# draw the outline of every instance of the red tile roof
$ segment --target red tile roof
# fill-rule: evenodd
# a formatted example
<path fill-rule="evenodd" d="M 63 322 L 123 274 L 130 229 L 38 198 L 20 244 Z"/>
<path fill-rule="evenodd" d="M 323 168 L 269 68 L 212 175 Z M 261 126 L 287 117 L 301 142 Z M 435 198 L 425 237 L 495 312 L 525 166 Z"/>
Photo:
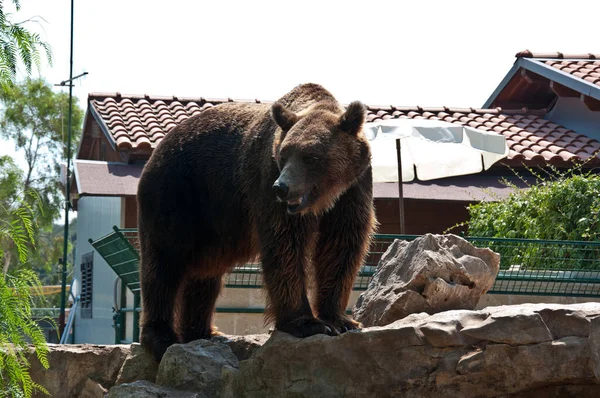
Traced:
<path fill-rule="evenodd" d="M 494 131 L 506 137 L 510 150 L 508 159 L 516 162 L 562 164 L 589 160 L 600 148 L 600 142 L 551 122 L 526 109 L 506 111 L 500 109 L 450 108 L 445 107 L 435 108 L 380 106 L 368 106 L 368 121 L 393 118 L 438 119 L 487 131 Z M 235 102 L 231 99 L 184 98 L 172 97 L 128 96 L 117 94 L 94 93 L 89 95 L 89 102 L 91 111 L 107 134 L 111 136 L 119 149 L 150 149 L 155 147 L 169 130 L 178 123 L 208 108 L 224 102 Z M 262 102 L 258 100 L 242 100 L 237 102 Z M 597 156 L 594 161 L 600 160 Z"/>
<path fill-rule="evenodd" d="M 540 59 L 540 62 L 569 74 L 573 76 L 593 84 L 600 86 L 600 54 L 564 54 L 559 52 L 553 53 L 536 53 L 526 50 L 516 54 L 516 58 L 529 58 Z"/>

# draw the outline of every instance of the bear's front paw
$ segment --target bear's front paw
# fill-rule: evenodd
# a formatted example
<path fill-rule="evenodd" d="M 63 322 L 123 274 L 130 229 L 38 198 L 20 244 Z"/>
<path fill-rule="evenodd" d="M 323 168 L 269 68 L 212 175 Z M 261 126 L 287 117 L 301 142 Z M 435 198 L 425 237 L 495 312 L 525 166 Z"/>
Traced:
<path fill-rule="evenodd" d="M 331 318 L 321 318 L 323 322 L 327 325 L 336 329 L 340 334 L 352 330 L 362 329 L 363 325 L 361 323 L 347 316 L 338 316 Z"/>
<path fill-rule="evenodd" d="M 318 334 L 324 334 L 332 336 L 336 336 L 339 335 L 339 331 L 331 325 L 329 325 L 322 321 L 313 317 L 303 316 L 281 324 L 277 326 L 278 330 L 288 333 L 296 337 L 304 338 Z"/>

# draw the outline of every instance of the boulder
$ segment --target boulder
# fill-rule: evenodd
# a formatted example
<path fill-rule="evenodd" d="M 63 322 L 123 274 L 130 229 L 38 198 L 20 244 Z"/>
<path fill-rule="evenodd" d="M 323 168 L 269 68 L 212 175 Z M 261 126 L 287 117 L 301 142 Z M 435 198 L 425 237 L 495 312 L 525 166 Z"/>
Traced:
<path fill-rule="evenodd" d="M 245 335 L 239 336 L 225 335 L 215 336 L 211 338 L 211 341 L 228 345 L 235 356 L 241 361 L 248 359 L 251 355 L 267 341 L 270 336 L 267 334 L 255 334 L 253 335 Z"/>
<path fill-rule="evenodd" d="M 138 381 L 145 380 L 151 382 L 155 381 L 158 370 L 158 364 L 151 354 L 138 343 L 133 343 L 130 347 L 130 352 L 126 358 L 119 372 L 116 382 L 117 385 Z"/>
<path fill-rule="evenodd" d="M 138 381 L 130 383 L 125 383 L 111 388 L 107 398 L 209 398 L 205 395 L 200 393 L 185 391 L 179 391 L 169 388 L 156 385 L 148 381 Z"/>
<path fill-rule="evenodd" d="M 239 361 L 228 345 L 208 340 L 199 340 L 184 344 L 174 344 L 167 349 L 160 363 L 156 381 L 158 385 L 180 390 L 201 392 L 210 397 L 214 396 L 220 387 L 223 366 L 227 366 L 235 368 L 239 367 Z"/>
<path fill-rule="evenodd" d="M 545 304 L 497 307 L 478 311 L 456 310 L 429 315 L 425 313 L 414 314 L 382 327 L 372 327 L 334 337 L 319 335 L 301 339 L 278 331 L 247 360 L 241 362 L 238 369 L 224 367 L 221 397 L 337 397 L 341 396 L 364 397 L 519 397 L 600 397 L 600 303 L 586 303 L 566 306 Z"/>
<path fill-rule="evenodd" d="M 130 350 L 128 345 L 69 345 L 49 344 L 48 360 L 50 365 L 49 369 L 44 369 L 32 351 L 29 358 L 31 364 L 30 373 L 33 381 L 45 387 L 53 397 L 73 397 L 102 398 L 115 383 L 121 367 Z M 37 393 L 35 397 L 47 397 L 43 393 Z"/>
<path fill-rule="evenodd" d="M 143 380 L 155 382 L 159 365 L 149 353 L 138 343 L 133 343 L 129 353 L 124 362 L 117 377 L 116 385 Z M 221 335 L 210 338 L 212 342 L 228 345 L 240 362 L 250 357 L 255 350 L 263 345 L 270 336 L 267 334 L 258 334 L 254 335 L 235 336 L 227 335 Z"/>
<path fill-rule="evenodd" d="M 493 285 L 499 270 L 500 256 L 488 248 L 477 248 L 463 238 L 452 234 L 444 235 L 425 234 L 411 242 L 395 240 L 382 256 L 377 270 L 366 291 L 360 295 L 353 310 L 355 319 L 362 322 L 364 326 L 382 326 L 403 318 L 410 314 L 422 312 L 432 314 L 448 310 L 465 309 L 475 309 L 479 300 Z"/>

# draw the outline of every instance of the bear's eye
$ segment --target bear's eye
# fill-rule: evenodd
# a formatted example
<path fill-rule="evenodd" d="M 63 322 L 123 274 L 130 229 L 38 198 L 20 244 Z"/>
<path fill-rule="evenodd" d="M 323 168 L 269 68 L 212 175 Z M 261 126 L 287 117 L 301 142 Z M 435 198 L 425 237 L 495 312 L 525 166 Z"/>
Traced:
<path fill-rule="evenodd" d="M 307 156 L 309 155 L 305 156 L 302 159 L 305 164 L 314 164 L 318 162 L 318 158 L 314 156 Z"/>

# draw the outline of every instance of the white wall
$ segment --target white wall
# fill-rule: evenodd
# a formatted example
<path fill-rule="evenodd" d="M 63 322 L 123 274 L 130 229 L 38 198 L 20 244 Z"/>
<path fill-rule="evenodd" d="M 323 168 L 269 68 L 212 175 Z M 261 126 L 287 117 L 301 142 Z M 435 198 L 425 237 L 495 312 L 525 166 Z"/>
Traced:
<path fill-rule="evenodd" d="M 121 220 L 121 197 L 83 197 L 78 200 L 77 227 L 77 237 L 75 267 L 75 277 L 81 281 L 80 268 L 81 256 L 90 252 L 94 252 L 92 308 L 92 319 L 81 318 L 78 310 L 75 322 L 75 343 L 114 344 L 115 334 L 113 327 L 112 313 L 114 284 L 117 275 L 94 249 L 88 241 L 89 237 L 94 240 L 113 231 L 113 226 L 120 226 Z"/>
<path fill-rule="evenodd" d="M 583 102 L 578 98 L 573 98 L 559 97 L 555 106 L 544 118 L 573 130 L 579 134 L 582 134 L 600 141 L 600 112 L 589 110 Z"/>

